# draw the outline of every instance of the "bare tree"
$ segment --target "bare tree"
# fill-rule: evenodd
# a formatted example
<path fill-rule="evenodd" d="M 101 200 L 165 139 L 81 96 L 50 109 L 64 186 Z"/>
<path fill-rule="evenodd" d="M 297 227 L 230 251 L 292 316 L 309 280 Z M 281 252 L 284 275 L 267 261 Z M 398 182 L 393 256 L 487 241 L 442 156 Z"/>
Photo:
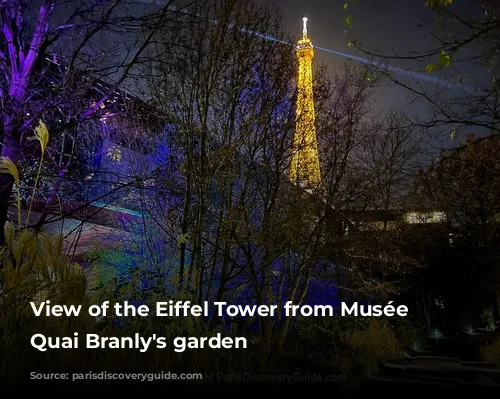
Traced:
<path fill-rule="evenodd" d="M 499 231 L 498 216 L 500 212 L 497 199 L 499 194 L 499 144 L 497 136 L 478 142 L 476 138 L 470 136 L 468 142 L 463 146 L 443 153 L 441 159 L 426 174 L 427 186 L 429 198 L 440 206 L 448 215 L 450 223 L 446 232 L 451 238 L 449 245 L 454 253 L 461 254 L 462 259 L 466 260 L 463 271 L 459 266 L 453 265 L 454 273 L 463 273 L 464 281 L 479 284 L 479 289 L 491 304 L 495 321 L 498 328 L 500 317 L 499 283 L 500 279 L 498 249 Z"/>
<path fill-rule="evenodd" d="M 176 40 L 185 50 L 169 56 L 154 71 L 155 100 L 172 127 L 168 142 L 172 156 L 161 165 L 165 174 L 164 189 L 171 205 L 169 215 L 175 216 L 174 228 L 179 250 L 179 289 L 190 289 L 198 299 L 227 300 L 232 298 L 266 304 L 292 300 L 301 304 L 307 293 L 312 269 L 316 266 L 320 237 L 317 215 L 317 200 L 289 182 L 287 175 L 292 153 L 292 138 L 295 125 L 295 100 L 296 57 L 292 48 L 275 41 L 265 40 L 263 34 L 280 39 L 279 20 L 273 10 L 247 2 L 226 3 L 215 1 L 190 10 L 184 30 L 168 32 L 165 41 Z M 290 321 L 259 318 L 264 348 L 268 351 L 284 338 Z"/>
<path fill-rule="evenodd" d="M 419 51 L 407 50 L 403 52 L 384 54 L 377 53 L 363 46 L 360 40 L 352 40 L 350 44 L 373 58 L 373 63 L 390 81 L 407 89 L 417 98 L 428 102 L 430 115 L 413 118 L 414 125 L 440 133 L 453 138 L 462 132 L 480 131 L 490 135 L 499 135 L 499 70 L 498 65 L 499 33 L 500 25 L 498 17 L 500 10 L 496 2 L 485 0 L 460 5 L 448 0 L 422 1 L 422 6 L 431 7 L 435 12 L 435 20 L 423 21 L 421 25 L 430 30 L 431 41 L 426 49 Z M 402 62 L 407 69 L 414 70 L 425 69 L 429 76 L 434 79 L 438 87 L 422 84 L 419 80 L 407 82 L 392 73 L 391 65 L 399 66 Z M 350 15 L 347 20 L 350 25 L 352 20 Z M 351 11 L 355 17 L 355 8 Z"/>

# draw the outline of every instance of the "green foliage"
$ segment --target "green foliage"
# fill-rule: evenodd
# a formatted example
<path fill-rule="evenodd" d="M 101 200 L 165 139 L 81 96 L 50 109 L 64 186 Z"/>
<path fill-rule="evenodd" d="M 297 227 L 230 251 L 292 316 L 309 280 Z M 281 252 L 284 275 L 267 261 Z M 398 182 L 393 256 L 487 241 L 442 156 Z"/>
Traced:
<path fill-rule="evenodd" d="M 330 342 L 344 343 L 348 341 L 353 331 L 366 328 L 368 324 L 368 319 L 364 318 L 350 317 L 300 317 L 298 320 L 298 324 L 300 329 L 299 334 L 300 337 L 312 343 L 319 343 Z"/>
<path fill-rule="evenodd" d="M 437 7 L 442 6 L 440 7 L 451 5 L 453 2 L 453 0 L 425 0 L 424 2 L 424 6 L 427 7 Z"/>
<path fill-rule="evenodd" d="M 0 374 L 8 375 L 6 368 L 16 362 L 24 362 L 19 356 L 29 344 L 31 335 L 38 333 L 44 333 L 48 335 L 65 335 L 71 331 L 76 331 L 89 323 L 89 318 L 84 315 L 71 321 L 67 318 L 55 318 L 35 317 L 30 306 L 30 302 L 38 302 L 50 299 L 52 304 L 86 304 L 86 279 L 79 265 L 72 263 L 64 253 L 63 237 L 35 233 L 29 230 L 16 231 L 13 225 L 9 223 L 6 226 L 6 241 L 5 246 L 0 252 L 0 282 L 2 289 L 0 293 L 0 331 L 2 338 L 0 345 L 0 351 L 3 362 L 0 367 Z"/>
<path fill-rule="evenodd" d="M 426 66 L 426 70 L 428 73 L 432 73 L 435 69 L 442 68 L 450 67 L 452 62 L 451 56 L 448 54 L 443 50 L 440 54 L 436 63 L 431 63 Z"/>
<path fill-rule="evenodd" d="M 41 333 L 50 336 L 69 336 L 74 331 L 94 332 L 97 327 L 101 336 L 130 336 L 137 332 L 146 335 L 159 334 L 166 337 L 170 343 L 177 336 L 212 336 L 216 332 L 199 317 L 165 318 L 147 317 L 125 318 L 108 317 L 97 320 L 83 314 L 74 319 L 34 317 L 28 303 L 50 298 L 53 304 L 93 304 L 109 300 L 112 307 L 114 303 L 141 298 L 141 302 L 154 309 L 157 301 L 179 300 L 196 302 L 191 293 L 186 292 L 171 296 L 151 290 L 143 290 L 138 282 L 131 281 L 126 284 L 119 284 L 112 280 L 96 297 L 90 297 L 86 291 L 86 279 L 79 266 L 71 263 L 65 255 L 62 236 L 37 235 L 27 229 L 16 232 L 13 225 L 8 224 L 6 229 L 7 246 L 0 254 L 2 264 L 1 279 L 4 289 L 1 306 L 0 330 L 4 339 L 0 346 L 0 351 L 3 355 L 2 371 L 9 375 L 8 363 L 24 364 L 17 353 L 26 353 L 31 335 Z M 180 354 L 174 352 L 173 344 L 162 350 L 150 349 L 146 355 L 132 356 L 132 350 L 113 351 L 108 349 L 95 351 L 76 350 L 68 351 L 52 351 L 43 353 L 43 362 L 48 365 L 63 364 L 69 369 L 84 371 L 97 368 L 113 370 L 117 367 L 134 367 L 153 371 L 159 368 L 172 370 L 188 366 L 202 372 L 225 372 L 248 371 L 265 360 L 258 344 L 244 351 L 225 350 L 213 351 L 193 351 Z M 308 340 L 307 348 L 330 347 L 327 352 L 330 367 L 338 367 L 344 372 L 366 372 L 375 368 L 379 359 L 388 359 L 397 355 L 399 346 L 392 330 L 386 322 L 364 318 L 345 317 L 323 318 L 303 318 L 299 320 L 299 333 L 303 340 Z M 118 261 L 112 251 L 101 251 L 101 262 L 105 257 L 108 262 Z M 281 367 L 276 360 L 271 367 Z M 11 373 L 20 374 L 17 368 Z M 26 361 L 25 368 L 32 365 Z"/>
<path fill-rule="evenodd" d="M 92 290 L 108 289 L 109 287 L 118 276 L 118 271 L 130 262 L 126 254 L 118 248 L 95 248 L 88 256 L 88 260 L 90 260 L 92 264 L 90 269 L 89 278 L 89 285 Z"/>
<path fill-rule="evenodd" d="M 378 370 L 378 362 L 381 360 L 391 360 L 399 358 L 402 354 L 402 348 L 389 324 L 385 320 L 379 319 L 370 319 L 367 328 L 361 330 L 357 330 L 352 333 L 348 342 L 349 347 L 355 351 L 359 364 L 365 372 L 372 372 Z"/>
<path fill-rule="evenodd" d="M 34 194 L 37 188 L 42 169 L 45 152 L 47 148 L 49 140 L 49 133 L 46 126 L 43 121 L 40 121 L 38 126 L 35 129 L 35 135 L 27 139 L 31 141 L 39 141 L 41 152 L 38 169 L 35 175 L 35 179 L 32 189 L 31 187 L 32 194 L 26 219 L 27 226 L 29 223 L 31 211 L 34 200 Z M 17 208 L 18 218 L 18 227 L 20 227 L 22 222 L 21 203 L 21 185 L 22 187 L 19 170 L 16 165 L 9 159 L 1 156 L 0 161 L 0 174 L 10 174 L 14 180 L 14 190 Z"/>
<path fill-rule="evenodd" d="M 189 233 L 184 233 L 186 234 L 180 234 L 179 236 L 178 243 L 178 247 L 180 248 L 182 244 L 186 244 L 189 243 Z"/>
<path fill-rule="evenodd" d="M 20 181 L 20 177 L 19 172 L 17 167 L 9 158 L 1 157 L 0 160 L 0 174 L 7 174 L 11 175 L 14 181 L 13 191 L 17 193 L 16 197 L 15 195 L 18 214 L 18 225 L 21 225 L 21 201 L 19 193 Z"/>
<path fill-rule="evenodd" d="M 394 328 L 386 320 L 371 318 L 347 317 L 320 317 L 316 318 L 299 318 L 300 337 L 313 347 L 320 346 L 322 352 L 329 353 L 333 352 L 330 361 L 344 373 L 362 374 L 377 370 L 379 360 L 390 360 L 400 357 L 402 353 L 402 342 Z M 406 334 L 402 338 L 409 342 L 410 338 Z"/>
<path fill-rule="evenodd" d="M 45 152 L 47 148 L 49 140 L 49 133 L 47 128 L 44 122 L 43 121 L 39 121 L 39 125 L 35 127 L 35 135 L 27 139 L 31 141 L 35 140 L 39 142 L 41 149 L 42 157 Z"/>
<path fill-rule="evenodd" d="M 500 338 L 499 336 L 492 344 L 487 346 L 483 348 L 482 352 L 486 360 L 490 361 L 496 364 L 497 367 L 500 368 Z"/>
<path fill-rule="evenodd" d="M 5 304 L 11 302 L 15 304 L 19 295 L 27 300 L 40 299 L 52 299 L 65 302 L 79 301 L 84 297 L 86 288 L 86 279 L 79 265 L 71 262 L 64 252 L 64 244 L 62 235 L 54 236 L 41 233 L 36 234 L 30 230 L 24 229 L 18 232 L 10 222 L 5 225 L 6 240 L 5 247 L 0 250 L 0 255 L 2 290 L 2 300 Z"/>
<path fill-rule="evenodd" d="M 493 330 L 494 328 L 494 319 L 493 312 L 491 308 L 486 308 L 488 309 L 484 309 L 483 313 L 481 315 L 481 320 L 483 324 L 483 326 L 489 329 Z"/>
<path fill-rule="evenodd" d="M 39 142 L 41 150 L 41 152 L 38 170 L 36 174 L 35 180 L 33 188 L 33 194 L 30 203 L 26 219 L 28 224 L 30 220 L 31 211 L 35 197 L 35 193 L 37 189 L 41 174 L 42 170 L 45 152 L 49 141 L 49 133 L 47 128 L 43 121 L 40 121 L 38 126 L 35 129 L 35 136 L 31 137 L 30 140 L 35 140 Z"/>
<path fill-rule="evenodd" d="M 425 334 L 425 330 L 420 324 L 420 323 L 411 317 L 404 318 L 399 318 L 391 319 L 391 325 L 394 332 L 399 341 L 403 346 L 407 348 L 414 347 L 415 343 L 419 341 Z"/>
<path fill-rule="evenodd" d="M 352 17 L 351 15 L 347 15 L 345 18 L 345 21 L 347 25 L 349 28 L 352 27 Z"/>
<path fill-rule="evenodd" d="M 444 50 L 440 53 L 438 61 L 439 66 L 444 67 L 449 67 L 451 64 L 451 58 Z"/>
<path fill-rule="evenodd" d="M 48 336 L 72 336 L 73 332 L 98 333 L 103 336 L 133 336 L 134 332 L 146 335 L 161 334 L 171 342 L 176 336 L 213 336 L 213 331 L 209 330 L 202 318 L 158 318 L 152 317 L 119 318 L 111 316 L 97 319 L 90 317 L 86 311 L 89 305 L 109 300 L 111 308 L 115 303 L 138 298 L 138 285 L 120 285 L 111 283 L 96 296 L 91 298 L 86 290 L 87 280 L 80 266 L 71 262 L 65 254 L 63 237 L 36 233 L 26 229 L 17 231 L 11 223 L 6 225 L 6 246 L 0 252 L 0 335 L 2 339 L 0 343 L 0 373 L 7 378 L 20 378 L 33 368 L 33 361 L 39 361 L 48 368 L 57 367 L 62 364 L 67 369 L 83 372 L 93 369 L 109 369 L 138 367 L 146 371 L 156 371 L 160 369 L 167 369 L 184 364 L 192 365 L 202 371 L 217 372 L 216 363 L 218 356 L 224 355 L 224 351 L 201 353 L 197 351 L 182 354 L 174 353 L 172 344 L 165 350 L 153 349 L 143 356 L 136 356 L 136 350 L 115 351 L 110 349 L 91 351 L 81 348 L 68 351 L 48 351 L 40 354 L 39 359 L 30 346 L 31 335 L 39 333 Z M 82 305 L 83 310 L 78 317 L 35 317 L 31 309 L 30 302 L 39 302 L 50 298 L 51 304 Z M 180 300 L 195 300 L 186 293 L 171 297 L 149 291 L 144 302 L 153 310 L 157 301 Z"/>

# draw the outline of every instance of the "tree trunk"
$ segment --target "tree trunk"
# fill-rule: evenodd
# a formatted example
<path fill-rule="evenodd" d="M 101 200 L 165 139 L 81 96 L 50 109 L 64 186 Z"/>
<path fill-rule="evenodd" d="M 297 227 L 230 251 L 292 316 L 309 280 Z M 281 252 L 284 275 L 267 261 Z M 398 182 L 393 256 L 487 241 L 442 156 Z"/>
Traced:
<path fill-rule="evenodd" d="M 7 221 L 8 217 L 8 210 L 14 182 L 13 176 L 9 174 L 4 173 L 0 175 L 0 245 L 2 248 L 5 244 L 5 225 Z"/>
<path fill-rule="evenodd" d="M 187 247 L 186 243 L 189 225 L 189 221 L 191 200 L 191 172 L 188 170 L 186 185 L 184 201 L 184 206 L 182 219 L 181 234 L 182 240 L 180 248 L 179 278 L 178 283 L 177 291 L 180 292 L 184 290 L 184 279 Z"/>
<path fill-rule="evenodd" d="M 494 325 L 494 327 L 496 331 L 500 331 L 500 313 L 499 296 L 496 292 L 492 297 L 492 313 Z"/>
<path fill-rule="evenodd" d="M 8 217 L 8 211 L 14 183 L 14 177 L 8 173 L 1 173 L 0 176 L 0 247 L 5 246 L 5 227 Z M 4 118 L 4 126 L 5 128 L 3 140 L 3 144 L 1 152 L 1 156 L 8 159 L 16 165 L 21 153 L 21 146 L 15 132 L 13 120 L 12 118 Z"/>

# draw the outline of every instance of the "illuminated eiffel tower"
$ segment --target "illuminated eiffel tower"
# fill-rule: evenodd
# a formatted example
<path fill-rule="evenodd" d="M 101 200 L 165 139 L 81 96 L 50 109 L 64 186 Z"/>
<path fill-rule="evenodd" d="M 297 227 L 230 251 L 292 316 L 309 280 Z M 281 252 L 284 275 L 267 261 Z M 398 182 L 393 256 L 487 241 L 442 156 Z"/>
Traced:
<path fill-rule="evenodd" d="M 303 18 L 303 34 L 297 45 L 298 69 L 298 88 L 296 108 L 296 124 L 293 145 L 293 156 L 290 168 L 290 181 L 305 188 L 312 188 L 317 187 L 321 180 L 316 133 L 313 88 L 312 61 L 314 54 L 313 46 L 311 41 L 307 36 L 307 18 Z"/>

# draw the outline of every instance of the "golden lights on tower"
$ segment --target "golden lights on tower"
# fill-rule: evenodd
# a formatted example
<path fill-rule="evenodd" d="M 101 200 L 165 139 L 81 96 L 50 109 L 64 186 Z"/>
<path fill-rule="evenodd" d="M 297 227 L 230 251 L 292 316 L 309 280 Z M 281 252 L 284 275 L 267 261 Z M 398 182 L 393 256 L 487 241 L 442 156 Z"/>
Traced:
<path fill-rule="evenodd" d="M 293 145 L 293 155 L 290 170 L 290 178 L 291 182 L 296 183 L 304 187 L 312 187 L 317 186 L 320 182 L 320 167 L 316 134 L 313 89 L 312 62 L 314 54 L 313 46 L 311 41 L 307 35 L 307 18 L 303 18 L 303 32 L 302 37 L 297 44 L 298 72 L 296 114 L 296 124 Z"/>

